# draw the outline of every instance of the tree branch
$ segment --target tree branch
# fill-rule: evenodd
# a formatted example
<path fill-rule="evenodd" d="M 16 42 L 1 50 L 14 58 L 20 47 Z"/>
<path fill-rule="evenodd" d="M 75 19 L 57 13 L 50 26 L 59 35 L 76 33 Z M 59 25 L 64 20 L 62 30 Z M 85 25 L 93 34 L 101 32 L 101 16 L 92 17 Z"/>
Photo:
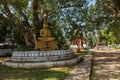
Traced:
<path fill-rule="evenodd" d="M 120 10 L 117 8 L 111 5 L 106 4 L 108 3 L 106 0 L 105 5 L 110 11 L 111 9 L 112 14 L 113 13 L 118 17 L 120 17 Z"/>
<path fill-rule="evenodd" d="M 9 21 L 10 21 L 11 24 L 15 26 L 15 22 L 14 24 L 15 20 L 14 17 L 9 8 L 8 7 L 8 3 L 5 1 L 2 2 L 4 7 L 5 11 L 2 12 L 7 16 Z M 2 10 L 2 9 L 1 8 L 1 10 Z"/>
<path fill-rule="evenodd" d="M 27 20 L 28 22 L 27 16 L 23 13 L 21 9 L 14 4 L 13 5 L 13 6 L 20 15 L 21 13 L 21 16 L 23 16 L 26 22 Z"/>
<path fill-rule="evenodd" d="M 79 7 L 83 5 L 80 5 L 80 4 L 76 2 L 77 3 L 75 3 L 72 5 L 68 5 L 55 8 L 54 10 L 49 12 L 46 16 L 43 17 L 46 18 L 57 11 L 58 10 L 65 8 L 75 7 Z"/>

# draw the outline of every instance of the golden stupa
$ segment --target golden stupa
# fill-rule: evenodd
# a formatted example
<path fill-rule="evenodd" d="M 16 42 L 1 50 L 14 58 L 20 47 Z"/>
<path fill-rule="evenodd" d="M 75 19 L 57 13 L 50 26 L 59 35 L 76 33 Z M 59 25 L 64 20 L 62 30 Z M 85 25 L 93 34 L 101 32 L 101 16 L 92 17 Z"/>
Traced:
<path fill-rule="evenodd" d="M 37 38 L 35 48 L 37 50 L 57 50 L 58 48 L 57 42 L 54 37 L 51 37 L 51 32 L 49 28 L 48 27 L 48 23 L 46 22 L 44 22 L 43 27 L 44 28 L 40 30 L 40 37 Z"/>

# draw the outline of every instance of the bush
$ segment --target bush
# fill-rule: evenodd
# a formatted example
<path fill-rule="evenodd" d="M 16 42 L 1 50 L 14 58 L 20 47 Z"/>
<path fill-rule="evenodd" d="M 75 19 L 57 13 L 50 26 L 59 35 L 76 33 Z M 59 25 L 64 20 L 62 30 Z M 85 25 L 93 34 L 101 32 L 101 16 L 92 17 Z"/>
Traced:
<path fill-rule="evenodd" d="M 18 51 L 30 51 L 34 50 L 34 46 L 30 46 L 22 45 L 18 45 L 17 50 Z"/>

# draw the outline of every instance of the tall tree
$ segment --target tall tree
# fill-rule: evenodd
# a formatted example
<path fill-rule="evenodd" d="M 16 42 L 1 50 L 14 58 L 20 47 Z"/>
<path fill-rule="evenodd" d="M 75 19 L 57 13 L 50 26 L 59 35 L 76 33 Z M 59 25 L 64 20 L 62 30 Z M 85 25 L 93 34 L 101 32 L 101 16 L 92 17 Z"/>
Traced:
<path fill-rule="evenodd" d="M 112 18 L 108 21 L 110 23 L 108 27 L 108 30 L 112 32 L 115 37 L 115 43 L 120 43 L 120 38 L 119 40 L 120 36 L 119 33 L 120 35 L 120 4 L 119 6 L 120 0 L 106 0 L 105 2 L 104 0 L 104 5 L 107 7 L 105 8 L 109 10 L 109 13 L 111 13 L 110 17 Z"/>
<path fill-rule="evenodd" d="M 19 38 L 23 38 L 23 43 L 25 42 L 26 45 L 29 46 L 34 44 L 34 36 L 33 34 L 34 32 L 37 37 L 39 36 L 39 29 L 41 29 L 43 24 L 44 19 L 45 20 L 50 22 L 51 21 L 60 20 L 57 18 L 60 18 L 62 13 L 70 16 L 75 15 L 76 9 L 78 13 L 78 11 L 83 11 L 81 10 L 86 7 L 85 6 L 84 4 L 86 4 L 87 0 L 56 0 L 0 0 L 0 14 L 9 21 L 12 26 L 13 32 L 14 32 L 19 42 Z M 69 12 L 71 10 L 73 10 L 71 14 L 70 12 L 65 13 L 63 12 L 67 10 L 68 8 Z M 79 14 L 76 13 L 78 16 L 79 18 Z M 81 14 L 80 16 L 81 16 L 85 17 Z M 17 37 L 18 36 L 19 34 L 19 37 Z"/>
<path fill-rule="evenodd" d="M 95 24 L 98 23 L 99 29 L 107 29 L 106 33 L 112 33 L 112 36 L 110 36 L 114 38 L 114 42 L 119 43 L 120 42 L 119 37 L 120 39 L 120 36 L 118 35 L 120 31 L 119 22 L 120 24 L 119 16 L 119 12 L 120 8 L 118 4 L 119 4 L 119 0 L 96 0 L 96 3 L 94 7 L 97 8 L 95 10 L 95 14 L 97 14 L 93 16 L 97 18 L 94 20 L 98 22 L 95 22 Z"/>

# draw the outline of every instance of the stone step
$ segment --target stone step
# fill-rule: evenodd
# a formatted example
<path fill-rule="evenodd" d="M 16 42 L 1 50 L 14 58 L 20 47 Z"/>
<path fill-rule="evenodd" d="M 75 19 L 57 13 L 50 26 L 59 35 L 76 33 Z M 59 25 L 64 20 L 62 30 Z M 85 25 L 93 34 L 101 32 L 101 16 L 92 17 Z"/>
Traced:
<path fill-rule="evenodd" d="M 36 57 L 35 56 L 33 57 L 20 57 L 22 56 L 18 57 L 12 57 L 12 59 L 10 60 L 15 61 L 49 61 L 60 60 L 69 59 L 75 57 L 75 55 L 71 54 L 67 55 L 63 55 L 57 56 L 46 56 L 38 57 L 40 56 Z"/>
<path fill-rule="evenodd" d="M 36 61 L 9 61 L 11 60 L 3 62 L 2 63 L 2 64 L 10 67 L 19 68 L 46 68 L 57 67 L 61 67 L 73 65 L 78 63 L 79 61 L 80 63 L 80 58 L 82 57 L 79 56 L 77 57 L 76 57 L 64 60 L 54 61 L 48 61 L 44 62 Z"/>

